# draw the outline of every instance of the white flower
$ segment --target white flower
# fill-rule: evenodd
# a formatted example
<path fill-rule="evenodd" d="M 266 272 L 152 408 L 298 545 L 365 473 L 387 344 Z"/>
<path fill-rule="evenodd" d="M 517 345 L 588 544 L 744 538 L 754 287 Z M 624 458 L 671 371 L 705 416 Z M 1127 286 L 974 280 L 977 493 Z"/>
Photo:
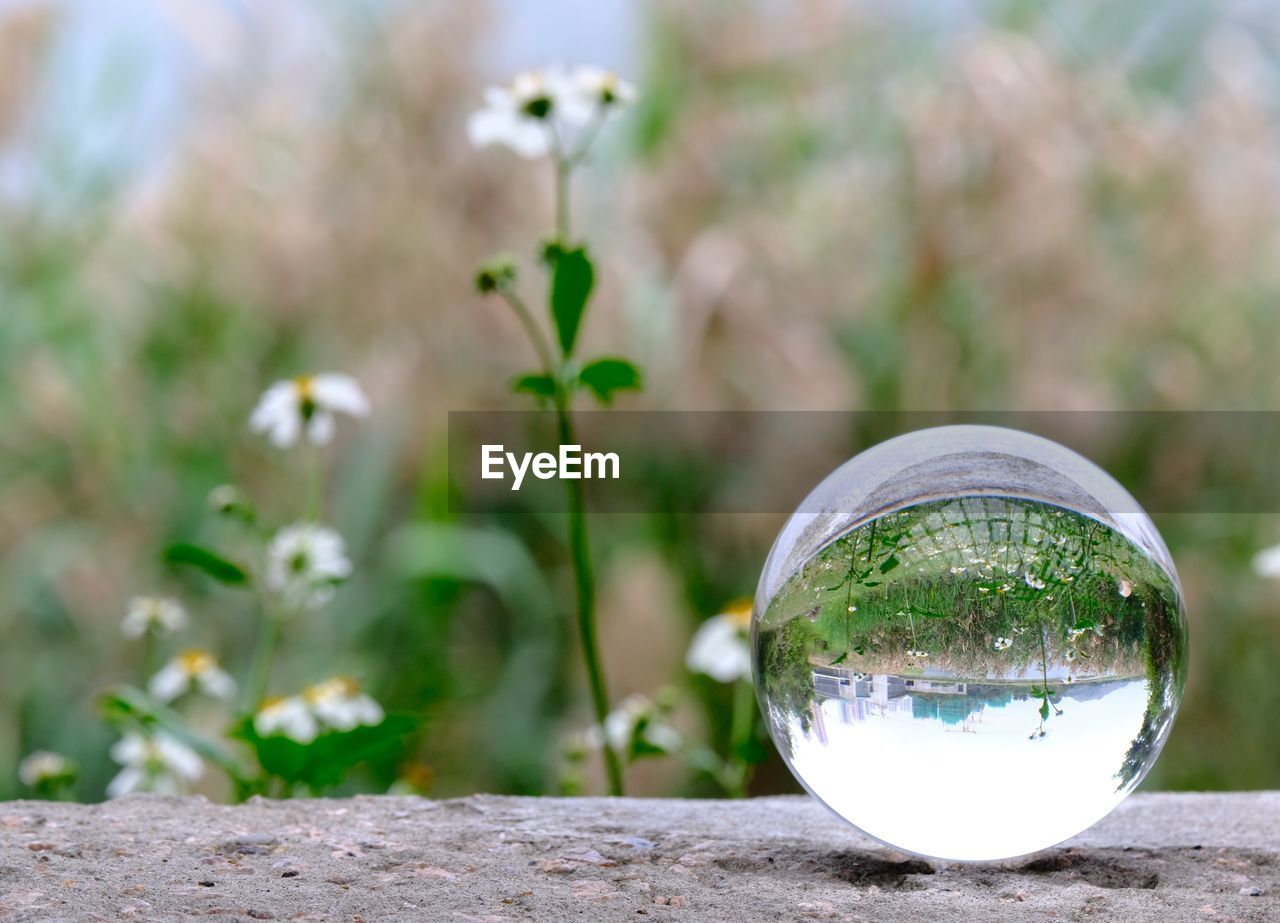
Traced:
<path fill-rule="evenodd" d="M 560 154 L 567 154 L 581 130 L 611 110 L 634 99 L 634 89 L 612 73 L 594 67 L 579 67 L 571 73 L 558 65 L 522 72 L 506 87 L 489 87 L 485 94 L 485 107 L 472 114 L 468 122 L 468 135 L 473 146 L 505 145 L 527 160 L 546 156 L 558 145 Z"/>
<path fill-rule="evenodd" d="M 914 659 L 924 659 L 928 658 L 929 654 L 926 650 L 908 649 L 906 652 L 906 657 Z"/>
<path fill-rule="evenodd" d="M 173 633 L 185 629 L 188 623 L 188 616 L 182 605 L 174 599 L 148 596 L 136 597 L 130 601 L 126 614 L 121 624 L 121 631 L 127 638 L 136 639 L 141 637 L 151 630 L 161 635 Z"/>
<path fill-rule="evenodd" d="M 1117 586 L 1118 594 L 1126 599 L 1132 595 L 1134 588 L 1133 584 L 1130 580 L 1121 578 L 1118 582 Z"/>
<path fill-rule="evenodd" d="M 1260 576 L 1272 578 L 1280 578 L 1280 544 L 1258 552 L 1253 559 L 1252 565 L 1255 572 Z"/>
<path fill-rule="evenodd" d="M 334 584 L 350 576 L 353 567 L 346 556 L 344 540 L 336 531 L 317 524 L 297 523 L 278 532 L 267 549 L 265 582 L 268 589 L 279 595 L 290 610 L 314 609 L 323 605 L 332 597 Z"/>
<path fill-rule="evenodd" d="M 722 684 L 751 678 L 751 655 L 747 637 L 752 612 L 751 601 L 741 601 L 730 606 L 724 612 L 714 616 L 703 623 L 694 635 L 686 656 L 686 665 L 692 672 L 706 674 Z"/>
<path fill-rule="evenodd" d="M 236 684 L 230 675 L 220 668 L 215 657 L 204 650 L 189 650 L 172 659 L 158 672 L 151 679 L 148 686 L 151 695 L 163 702 L 170 702 L 185 694 L 193 685 L 206 694 L 216 698 L 229 699 L 235 694 Z"/>
<path fill-rule="evenodd" d="M 254 717 L 254 728 L 260 736 L 267 737 L 279 735 L 287 737 L 301 744 L 307 744 L 314 740 L 319 732 L 318 722 L 307 703 L 299 696 L 268 700 Z"/>
<path fill-rule="evenodd" d="M 1002 651 L 1012 646 L 1012 639 L 1007 637 L 997 637 L 993 644 L 993 649 L 996 651 Z"/>
<path fill-rule="evenodd" d="M 605 109 L 634 102 L 636 95 L 634 87 L 619 77 L 616 73 L 592 66 L 579 66 L 572 72 L 572 86 L 585 103 Z"/>
<path fill-rule="evenodd" d="M 70 781 L 75 775 L 76 771 L 74 763 L 60 754 L 44 750 L 33 752 L 21 761 L 18 768 L 18 777 L 24 785 L 34 788 L 43 783 L 63 779 Z"/>
<path fill-rule="evenodd" d="M 323 373 L 278 381 L 264 392 L 250 418 L 250 429 L 256 433 L 268 433 L 273 444 L 281 448 L 292 447 L 304 435 L 312 444 L 323 445 L 331 440 L 335 426 L 334 414 L 339 412 L 358 417 L 364 417 L 369 411 L 368 400 L 357 381 L 349 375 L 338 373 Z"/>
<path fill-rule="evenodd" d="M 678 749 L 681 744 L 680 734 L 665 721 L 655 703 L 647 696 L 636 694 L 624 698 L 615 709 L 606 716 L 603 728 L 595 727 L 586 735 L 586 745 L 598 749 L 605 740 L 611 749 L 627 755 L 638 726 L 644 722 L 641 739 L 651 746 L 669 753 Z"/>
<path fill-rule="evenodd" d="M 194 750 L 164 732 L 155 732 L 150 737 L 131 730 L 111 748 L 110 756 L 124 767 L 108 786 L 107 797 L 116 798 L 135 792 L 147 791 L 164 794 L 182 794 L 186 782 L 198 780 L 203 771 L 203 764 Z"/>
<path fill-rule="evenodd" d="M 302 744 L 311 743 L 322 731 L 348 732 L 360 726 L 375 726 L 381 723 L 385 716 L 383 709 L 373 698 L 362 692 L 354 680 L 344 677 L 336 677 L 311 686 L 298 695 L 267 701 L 254 717 L 254 729 L 263 737 L 282 735 Z"/>
<path fill-rule="evenodd" d="M 302 695 L 312 712 L 323 725 L 334 730 L 345 732 L 360 726 L 375 726 L 381 723 L 385 717 L 383 709 L 374 699 L 362 692 L 355 681 L 346 677 L 336 677 L 306 688 Z"/>
<path fill-rule="evenodd" d="M 1033 589 L 1044 589 L 1046 585 L 1044 580 L 1029 572 L 1024 575 L 1024 580 L 1027 586 Z"/>

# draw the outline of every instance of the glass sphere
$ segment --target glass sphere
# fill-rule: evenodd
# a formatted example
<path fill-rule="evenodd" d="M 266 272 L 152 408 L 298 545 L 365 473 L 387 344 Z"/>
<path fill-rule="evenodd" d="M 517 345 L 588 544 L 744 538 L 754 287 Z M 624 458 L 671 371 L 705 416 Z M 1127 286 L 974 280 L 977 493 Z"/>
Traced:
<path fill-rule="evenodd" d="M 1148 516 L 1116 481 L 1085 458 L 1047 439 L 996 427 L 950 426 L 900 436 L 859 454 L 824 480 L 789 520 L 773 546 L 758 587 L 752 625 L 755 684 L 772 737 L 791 770 L 809 792 L 858 829 L 898 849 L 948 860 L 993 860 L 1035 852 L 1081 832 L 1111 811 L 1150 770 L 1171 728 L 1185 682 L 1187 636 L 1179 582 L 1169 552 Z"/>

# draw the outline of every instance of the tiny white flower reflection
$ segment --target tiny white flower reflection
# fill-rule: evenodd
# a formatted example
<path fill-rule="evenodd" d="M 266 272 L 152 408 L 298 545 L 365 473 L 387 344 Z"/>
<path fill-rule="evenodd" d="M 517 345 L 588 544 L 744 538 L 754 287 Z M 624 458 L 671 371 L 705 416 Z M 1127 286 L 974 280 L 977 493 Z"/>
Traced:
<path fill-rule="evenodd" d="M 203 765 L 197 753 L 184 743 L 163 732 L 158 731 L 148 736 L 136 731 L 129 731 L 110 750 L 111 758 L 124 767 L 109 784 L 106 793 L 112 799 L 136 792 L 150 792 L 164 794 L 182 794 L 187 783 L 199 779 L 203 771 Z"/>
<path fill-rule="evenodd" d="M 725 611 L 710 618 L 699 627 L 692 640 L 686 656 L 686 666 L 692 672 L 705 674 L 722 683 L 751 679 L 751 656 L 748 638 L 752 609 L 751 600 L 740 600 L 730 605 Z"/>
<path fill-rule="evenodd" d="M 333 596 L 334 584 L 351 576 L 352 566 L 346 555 L 345 542 L 339 533 L 322 525 L 310 523 L 298 523 L 278 531 L 267 548 L 265 580 L 267 588 L 279 596 L 289 610 L 320 608 Z"/>
<path fill-rule="evenodd" d="M 356 379 L 349 375 L 338 373 L 322 373 L 278 381 L 264 392 L 250 418 L 250 429 L 256 433 L 266 433 L 274 445 L 283 449 L 295 445 L 303 436 L 314 445 L 327 444 L 332 438 L 335 427 L 335 413 L 343 413 L 356 417 L 363 417 L 369 412 L 369 402 Z"/>
<path fill-rule="evenodd" d="M 236 683 L 229 674 L 221 669 L 215 657 L 207 651 L 195 649 L 183 652 L 171 660 L 151 678 L 148 687 L 150 694 L 162 702 L 170 702 L 180 697 L 194 687 L 214 698 L 229 699 L 235 695 Z"/>
<path fill-rule="evenodd" d="M 64 756 L 55 752 L 40 750 L 30 754 L 20 762 L 18 769 L 19 780 L 28 787 L 35 788 L 46 783 L 64 780 L 71 781 L 76 774 L 75 764 Z"/>
<path fill-rule="evenodd" d="M 361 726 L 376 726 L 384 720 L 385 714 L 381 706 L 371 697 L 363 692 L 353 678 L 335 677 L 308 687 L 299 695 L 268 700 L 254 717 L 254 728 L 262 737 L 285 736 L 301 744 L 309 744 L 323 731 L 347 732 Z"/>
<path fill-rule="evenodd" d="M 578 134 L 612 110 L 635 99 L 634 89 L 615 74 L 595 67 L 579 67 L 572 71 L 553 65 L 541 69 L 522 72 L 506 87 L 489 87 L 485 94 L 485 107 L 473 113 L 468 122 L 468 134 L 473 146 L 505 145 L 525 159 L 538 159 L 553 152 L 566 157 Z"/>
<path fill-rule="evenodd" d="M 127 638 L 136 639 L 152 631 L 159 635 L 171 634 L 185 629 L 188 623 L 188 617 L 183 605 L 174 599 L 150 596 L 142 596 L 131 599 L 121 626 L 121 631 Z"/>
<path fill-rule="evenodd" d="M 993 643 L 993 649 L 996 651 L 1001 651 L 1011 647 L 1013 642 L 1011 638 L 1005 637 L 997 637 Z"/>

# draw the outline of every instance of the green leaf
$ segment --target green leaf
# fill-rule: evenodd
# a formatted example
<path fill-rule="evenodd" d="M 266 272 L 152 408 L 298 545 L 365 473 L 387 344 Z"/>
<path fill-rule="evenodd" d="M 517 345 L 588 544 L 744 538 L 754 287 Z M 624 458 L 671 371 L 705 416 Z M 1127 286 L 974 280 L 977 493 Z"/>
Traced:
<path fill-rule="evenodd" d="M 511 387 L 514 392 L 531 394 L 537 397 L 550 399 L 554 397 L 556 389 L 555 381 L 549 375 L 529 373 L 521 375 L 512 381 Z"/>
<path fill-rule="evenodd" d="M 594 286 L 594 267 L 584 247 L 571 249 L 555 248 L 549 250 L 547 255 L 551 266 L 552 275 L 550 299 L 552 315 L 561 349 L 566 356 L 572 352 L 583 317 Z"/>
<path fill-rule="evenodd" d="M 881 574 L 886 573 L 896 568 L 900 563 L 896 556 L 892 555 L 879 565 L 879 570 Z"/>
<path fill-rule="evenodd" d="M 282 735 L 260 736 L 254 727 L 252 717 L 246 718 L 232 730 L 232 736 L 245 742 L 253 749 L 261 766 L 267 773 L 280 778 L 292 785 L 301 784 L 315 791 L 339 785 L 349 772 L 358 765 L 398 754 L 403 750 L 405 739 L 418 728 L 416 717 L 392 713 L 376 726 L 362 726 L 346 732 L 327 731 L 305 745 Z"/>
<path fill-rule="evenodd" d="M 848 655 L 848 650 L 839 656 L 830 663 L 829 666 L 836 666 L 842 663 L 846 660 Z"/>
<path fill-rule="evenodd" d="M 924 609 L 924 608 L 914 605 L 908 607 L 914 614 L 933 619 L 943 619 L 947 617 L 946 614 Z"/>
<path fill-rule="evenodd" d="M 244 569 L 209 549 L 190 543 L 178 543 L 168 547 L 164 553 L 164 561 L 169 564 L 183 566 L 190 566 L 200 570 L 215 580 L 230 585 L 243 585 L 249 583 L 249 576 Z"/>
<path fill-rule="evenodd" d="M 1047 701 L 1043 701 L 1040 707 L 1039 712 L 1042 719 L 1047 720 L 1049 716 L 1049 706 Z"/>
<path fill-rule="evenodd" d="M 609 357 L 595 360 L 587 364 L 580 372 L 578 378 L 579 382 L 589 388 L 603 404 L 607 405 L 611 403 L 614 392 L 622 390 L 639 390 L 643 388 L 643 375 L 637 367 L 625 359 Z"/>

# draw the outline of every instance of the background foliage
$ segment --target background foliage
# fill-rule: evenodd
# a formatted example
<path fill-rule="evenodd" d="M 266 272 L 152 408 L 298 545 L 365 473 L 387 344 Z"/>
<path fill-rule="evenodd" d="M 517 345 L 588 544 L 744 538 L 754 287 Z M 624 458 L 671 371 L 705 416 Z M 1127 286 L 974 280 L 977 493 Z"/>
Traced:
<path fill-rule="evenodd" d="M 203 499 L 212 486 L 233 479 L 282 512 L 299 504 L 302 477 L 244 429 L 249 408 L 268 382 L 305 369 L 343 368 L 362 379 L 376 409 L 368 425 L 340 436 L 330 518 L 348 539 L 357 576 L 317 618 L 292 626 L 279 672 L 296 688 L 316 661 L 359 677 L 389 711 L 423 717 L 409 754 L 379 759 L 351 788 L 406 786 L 440 796 L 472 791 L 554 792 L 562 735 L 587 723 L 564 603 L 570 593 L 561 525 L 553 516 L 457 521 L 446 513 L 445 411 L 513 406 L 507 378 L 530 360 L 515 322 L 472 292 L 469 266 L 540 233 L 551 210 L 549 176 L 509 157 L 474 155 L 461 128 L 486 83 L 511 70 L 488 42 L 497 14 L 470 2 L 316 4 L 323 53 L 298 53 L 287 24 L 244 10 L 223 32 L 210 32 L 194 1 L 162 4 L 208 61 L 188 85 L 184 121 L 156 152 L 86 165 L 96 122 L 53 130 L 72 25 L 56 5 L 3 12 L 0 140 L 5 148 L 0 271 L 0 771 L 34 748 L 60 749 L 85 767 L 77 795 L 97 799 L 113 770 L 93 699 L 105 685 L 143 669 L 118 632 L 127 598 L 153 588 L 182 594 L 194 613 L 195 635 L 242 668 L 253 644 L 241 602 L 204 578 L 165 565 L 160 550 L 183 540 L 217 544 Z M 836 0 L 680 2 L 643 3 L 629 67 L 641 100 L 597 156 L 580 199 L 595 234 L 599 295 L 582 349 L 621 345 L 648 370 L 648 392 L 617 399 L 631 409 L 1270 409 L 1280 397 L 1273 355 L 1280 321 L 1280 129 L 1276 27 L 1264 5 L 1193 2 L 988 3 L 941 18 Z M 1277 516 L 1184 516 L 1159 519 L 1182 571 L 1192 619 L 1191 670 L 1184 710 L 1148 788 L 1275 788 L 1280 782 L 1277 588 L 1249 572 L 1252 553 L 1280 538 Z M 595 520 L 604 649 L 616 697 L 673 683 L 689 690 L 672 719 L 687 733 L 725 742 L 730 689 L 687 676 L 681 658 L 694 626 L 751 591 L 782 516 L 694 516 L 681 511 L 688 480 L 675 471 L 655 485 L 655 513 Z M 713 793 L 709 780 L 669 761 L 649 761 L 633 773 L 633 793 Z M 118 114 L 139 103 L 147 60 L 102 72 L 94 105 Z M 1102 458 L 1130 487 L 1195 471 L 1196 459 Z M 756 776 L 755 792 L 793 788 L 775 761 Z M 0 798 L 20 794 L 14 771 L 0 772 Z"/>

